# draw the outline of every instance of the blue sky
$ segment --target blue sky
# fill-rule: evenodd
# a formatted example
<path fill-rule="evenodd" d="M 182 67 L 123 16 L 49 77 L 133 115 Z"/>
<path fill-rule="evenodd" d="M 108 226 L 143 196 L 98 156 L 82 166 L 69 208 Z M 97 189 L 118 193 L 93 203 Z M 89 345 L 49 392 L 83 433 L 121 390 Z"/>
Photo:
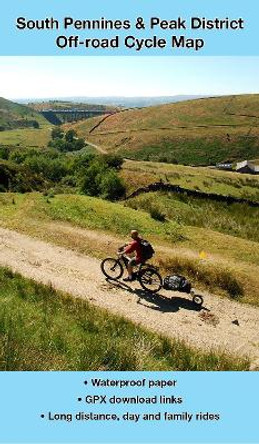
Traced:
<path fill-rule="evenodd" d="M 259 93 L 259 57 L 103 57 L 0 57 L 0 96 L 11 99 L 16 98 L 35 98 L 81 96 L 149 96 L 193 94 L 203 95 Z"/>

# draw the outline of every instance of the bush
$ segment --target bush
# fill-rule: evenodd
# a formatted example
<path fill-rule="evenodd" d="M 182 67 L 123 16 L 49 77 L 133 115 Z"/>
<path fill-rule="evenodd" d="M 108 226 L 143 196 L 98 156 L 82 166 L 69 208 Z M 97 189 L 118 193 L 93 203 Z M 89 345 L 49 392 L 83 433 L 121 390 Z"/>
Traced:
<path fill-rule="evenodd" d="M 72 175 L 66 175 L 66 176 L 62 178 L 61 183 L 61 185 L 69 186 L 72 187 L 76 187 L 77 184 L 76 177 Z"/>
<path fill-rule="evenodd" d="M 118 166 L 121 162 L 117 159 L 105 156 L 97 156 L 92 158 L 86 157 L 86 167 L 81 169 L 78 174 L 79 176 L 79 184 L 81 191 L 85 194 L 92 196 L 100 196 L 103 198 L 110 200 L 116 200 L 120 198 L 125 195 L 126 190 L 124 184 L 122 180 L 118 175 L 116 169 L 111 167 L 108 163 L 116 164 L 118 169 Z"/>
<path fill-rule="evenodd" d="M 165 216 L 158 207 L 151 207 L 149 210 L 150 215 L 153 219 L 161 222 L 165 222 L 166 218 Z"/>
<path fill-rule="evenodd" d="M 24 165 L 28 167 L 31 171 L 37 174 L 43 174 L 45 178 L 54 181 L 52 182 L 57 182 L 61 180 L 67 173 L 67 169 L 64 161 L 58 158 L 50 160 L 47 155 L 39 155 L 26 158 Z"/>
<path fill-rule="evenodd" d="M 65 134 L 63 132 L 60 128 L 54 128 L 52 131 L 52 139 L 47 146 L 57 149 L 58 151 L 65 152 L 79 151 L 80 150 L 85 146 L 85 142 L 83 138 L 78 138 L 76 137 L 77 135 L 75 131 L 71 129 Z"/>
<path fill-rule="evenodd" d="M 4 160 L 8 160 L 9 156 L 9 148 L 5 146 L 0 146 L 0 158 Z"/>
<path fill-rule="evenodd" d="M 30 150 L 24 149 L 25 150 L 19 149 L 15 149 L 17 150 L 12 151 L 10 155 L 10 160 L 16 163 L 17 164 L 22 164 L 28 156 L 31 156 L 36 155 L 37 157 L 38 151 L 34 149 Z"/>
<path fill-rule="evenodd" d="M 34 129 L 39 129 L 40 127 L 39 122 L 35 120 L 33 122 L 32 120 L 32 125 Z"/>
<path fill-rule="evenodd" d="M 126 189 L 124 184 L 122 180 L 117 174 L 114 170 L 110 170 L 102 179 L 100 185 L 100 189 L 101 197 L 102 197 L 109 200 L 116 200 L 126 195 L 125 194 Z"/>
<path fill-rule="evenodd" d="M 64 135 L 64 134 L 63 130 L 59 127 L 55 127 L 55 129 L 54 127 L 51 133 L 51 136 L 53 140 L 56 139 L 62 139 Z"/>
<path fill-rule="evenodd" d="M 84 153 L 73 158 L 73 164 L 72 168 L 74 173 L 76 173 L 80 174 L 80 171 L 85 171 L 86 168 L 88 168 L 95 158 L 95 155 L 91 154 L 86 154 Z"/>
<path fill-rule="evenodd" d="M 10 162 L 2 161 L 4 162 L 0 162 L 0 185 L 2 190 L 18 192 L 29 192 L 33 190 L 39 190 L 43 185 L 44 179 L 40 176 L 33 173 L 27 168 L 23 166 L 13 164 Z"/>
<path fill-rule="evenodd" d="M 123 157 L 117 155 L 113 155 L 108 154 L 104 155 L 103 154 L 102 158 L 104 162 L 109 168 L 113 168 L 117 170 L 120 170 L 123 163 Z"/>
<path fill-rule="evenodd" d="M 79 138 L 75 140 L 74 143 L 74 150 L 77 151 L 82 150 L 80 149 L 84 148 L 85 144 L 85 140 L 83 138 Z"/>
<path fill-rule="evenodd" d="M 77 134 L 75 130 L 71 129 L 70 130 L 69 129 L 65 135 L 65 139 L 68 143 L 69 142 L 73 143 L 76 138 Z"/>
<path fill-rule="evenodd" d="M 104 174 L 104 172 L 101 168 L 97 163 L 92 163 L 88 168 L 84 170 L 82 177 L 79 181 L 80 188 L 83 193 L 88 195 L 91 196 L 98 196 L 100 193 L 100 184 L 102 173 Z"/>

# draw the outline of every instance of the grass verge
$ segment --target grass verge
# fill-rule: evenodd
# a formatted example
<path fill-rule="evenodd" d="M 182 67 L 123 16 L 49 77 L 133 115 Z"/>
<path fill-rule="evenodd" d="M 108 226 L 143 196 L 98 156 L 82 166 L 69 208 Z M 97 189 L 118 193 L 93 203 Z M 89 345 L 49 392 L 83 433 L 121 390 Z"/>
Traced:
<path fill-rule="evenodd" d="M 249 362 L 224 353 L 209 352 L 205 353 L 189 348 L 184 342 L 170 339 L 150 332 L 118 316 L 112 315 L 105 311 L 90 305 L 85 301 L 73 298 L 66 294 L 56 291 L 50 286 L 44 286 L 22 277 L 18 274 L 14 274 L 8 269 L 0 268 L 0 295 L 1 299 L 0 314 L 0 369 L 5 371 L 30 370 L 129 370 L 248 370 Z"/>

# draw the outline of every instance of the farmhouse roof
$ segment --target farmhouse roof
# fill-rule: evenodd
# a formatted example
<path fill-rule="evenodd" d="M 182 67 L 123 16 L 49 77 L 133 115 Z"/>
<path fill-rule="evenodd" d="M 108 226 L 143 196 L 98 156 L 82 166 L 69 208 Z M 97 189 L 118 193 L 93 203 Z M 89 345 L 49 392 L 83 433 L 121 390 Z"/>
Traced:
<path fill-rule="evenodd" d="M 248 167 L 251 171 L 255 172 L 259 172 L 259 166 L 255 165 L 249 161 L 247 160 L 243 160 L 245 161 L 239 162 L 237 163 L 236 168 L 237 171 L 245 167 Z"/>

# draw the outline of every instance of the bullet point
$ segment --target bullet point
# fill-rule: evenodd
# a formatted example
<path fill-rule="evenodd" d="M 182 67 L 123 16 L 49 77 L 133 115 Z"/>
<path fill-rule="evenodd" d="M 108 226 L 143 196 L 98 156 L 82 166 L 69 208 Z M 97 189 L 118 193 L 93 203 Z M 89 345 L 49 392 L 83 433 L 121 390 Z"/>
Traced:
<path fill-rule="evenodd" d="M 82 401 L 82 397 L 81 399 L 79 396 L 78 401 Z"/>
<path fill-rule="evenodd" d="M 41 414 L 41 418 L 44 418 L 46 416 L 43 414 Z"/>
<path fill-rule="evenodd" d="M 84 384 L 87 385 L 87 381 L 84 381 Z"/>

